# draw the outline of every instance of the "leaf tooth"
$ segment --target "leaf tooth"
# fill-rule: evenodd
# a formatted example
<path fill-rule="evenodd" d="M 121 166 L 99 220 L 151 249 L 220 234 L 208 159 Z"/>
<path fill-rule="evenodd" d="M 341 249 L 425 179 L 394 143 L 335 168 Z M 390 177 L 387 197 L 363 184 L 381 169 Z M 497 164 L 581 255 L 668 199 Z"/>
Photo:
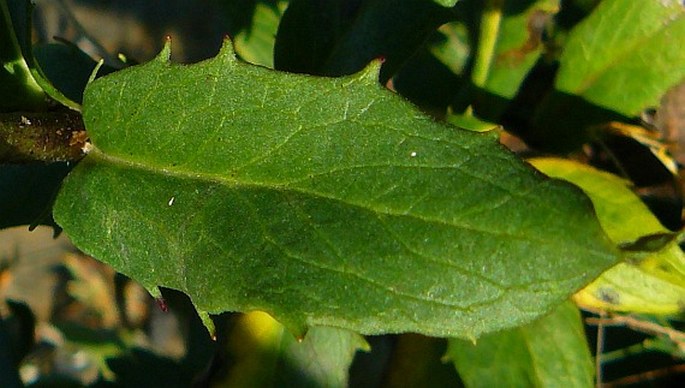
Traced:
<path fill-rule="evenodd" d="M 217 338 L 216 335 L 216 328 L 213 321 L 210 316 L 209 313 L 195 306 L 197 312 L 204 326 L 207 330 L 211 338 L 212 338 L 215 342 Z"/>
<path fill-rule="evenodd" d="M 236 55 L 234 49 L 234 45 L 232 39 L 227 36 L 224 39 L 224 41 L 217 57 L 228 62 L 232 62 L 236 61 Z"/>
<path fill-rule="evenodd" d="M 380 76 L 381 67 L 384 62 L 384 58 L 379 58 L 372 61 L 362 70 L 358 74 L 358 79 L 367 84 L 373 85 L 378 84 Z"/>
<path fill-rule="evenodd" d="M 162 49 L 158 55 L 155 59 L 155 61 L 158 61 L 162 63 L 168 63 L 170 62 L 171 50 L 171 37 L 167 35 L 164 45 Z"/>
<path fill-rule="evenodd" d="M 148 292 L 154 299 L 158 299 L 162 298 L 162 294 L 160 289 L 158 288 L 160 287 L 154 286 L 149 287 L 146 285 L 144 285 L 145 288 Z"/>

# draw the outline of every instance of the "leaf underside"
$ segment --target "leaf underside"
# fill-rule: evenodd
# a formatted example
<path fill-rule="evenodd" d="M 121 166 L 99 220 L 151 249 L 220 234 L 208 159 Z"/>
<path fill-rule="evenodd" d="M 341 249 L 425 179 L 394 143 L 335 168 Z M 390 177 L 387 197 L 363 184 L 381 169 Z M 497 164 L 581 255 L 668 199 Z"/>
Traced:
<path fill-rule="evenodd" d="M 617 252 L 596 221 L 589 200 L 572 186 L 544 177 L 498 145 L 490 135 L 467 132 L 435 122 L 377 83 L 378 62 L 358 74 L 341 78 L 323 78 L 277 72 L 237 61 L 228 43 L 216 58 L 190 66 L 168 63 L 168 46 L 157 60 L 101 78 L 87 86 L 83 104 L 84 120 L 94 148 L 67 178 L 55 206 L 55 218 L 79 248 L 139 281 L 156 296 L 158 285 L 186 291 L 200 311 L 210 312 L 264 310 L 298 333 L 313 325 L 339 326 L 367 334 L 413 331 L 438 336 L 476 337 L 481 333 L 522 324 L 544 313 L 617 261 Z"/>

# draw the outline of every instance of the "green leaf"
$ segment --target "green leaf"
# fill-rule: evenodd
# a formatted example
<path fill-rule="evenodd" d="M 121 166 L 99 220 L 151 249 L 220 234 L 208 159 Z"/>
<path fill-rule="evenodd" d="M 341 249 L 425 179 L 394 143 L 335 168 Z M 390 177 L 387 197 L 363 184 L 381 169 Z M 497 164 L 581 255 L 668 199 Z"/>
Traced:
<path fill-rule="evenodd" d="M 685 42 L 685 8 L 681 1 L 672 0 L 658 1 L 605 0 L 582 22 L 571 32 L 560 60 L 560 68 L 556 80 L 556 88 L 565 93 L 581 96 L 587 101 L 627 116 L 638 116 L 645 108 L 658 105 L 661 95 L 685 77 L 685 51 L 674 42 Z"/>
<path fill-rule="evenodd" d="M 399 69 L 404 61 L 416 51 L 424 42 L 427 36 L 439 26 L 449 20 L 453 15 L 450 9 L 441 7 L 430 1 L 422 0 L 360 0 L 356 1 L 342 0 L 291 0 L 280 23 L 274 51 L 274 60 L 276 69 L 301 73 L 332 76 L 348 75 L 360 71 L 372 60 L 382 57 L 386 60 L 382 79 L 386 80 Z"/>
<path fill-rule="evenodd" d="M 456 94 L 469 82 L 462 74 L 468 63 L 470 51 L 468 39 L 468 32 L 464 24 L 460 22 L 451 22 L 441 26 L 427 37 L 425 44 L 403 63 L 401 68 L 392 76 L 392 85 L 394 90 L 426 111 L 435 112 L 442 116 L 454 99 Z"/>
<path fill-rule="evenodd" d="M 644 254 L 640 259 L 618 264 L 576 295 L 575 300 L 582 306 L 618 311 L 665 314 L 675 314 L 681 312 L 685 301 L 685 254 L 675 241 L 670 241 L 662 248 L 653 253 Z M 628 182 L 616 176 L 573 161 L 550 158 L 539 158 L 531 161 L 536 168 L 553 177 L 563 179 L 575 184 L 582 188 L 591 199 L 596 209 L 598 218 L 609 237 L 617 244 L 623 244 L 637 240 L 644 236 L 670 234 L 669 230 L 663 227 L 638 196 L 633 193 Z"/>
<path fill-rule="evenodd" d="M 432 0 L 437 4 L 446 7 L 451 7 L 455 5 L 459 0 Z"/>
<path fill-rule="evenodd" d="M 82 96 L 87 82 L 97 63 L 75 45 L 71 45 L 60 43 L 53 44 L 44 44 L 38 45 L 33 48 L 33 53 L 45 74 L 46 78 L 69 99 L 78 103 L 82 102 Z"/>
<path fill-rule="evenodd" d="M 284 1 L 280 1 L 275 4 L 267 4 L 260 2 L 256 3 L 250 27 L 240 31 L 235 37 L 234 43 L 236 52 L 240 57 L 248 62 L 271 68 L 274 67 L 273 55 L 276 35 L 281 16 L 286 5 Z"/>
<path fill-rule="evenodd" d="M 477 115 L 492 121 L 498 119 L 517 92 L 524 79 L 543 52 L 543 33 L 549 22 L 559 10 L 559 0 L 538 0 L 530 3 L 527 7 L 523 7 L 520 1 L 496 1 L 489 1 L 482 11 L 477 52 L 474 59 L 475 63 L 472 72 L 472 79 L 475 86 L 479 87 L 481 92 L 475 99 Z M 502 98 L 496 99 L 489 97 L 490 95 Z"/>
<path fill-rule="evenodd" d="M 572 303 L 568 302 L 559 307 L 551 314 L 531 324 L 515 329 L 487 335 L 480 338 L 476 344 L 458 339 L 449 339 L 447 357 L 453 361 L 466 387 L 497 387 L 501 386 L 516 387 L 591 387 L 593 383 L 593 363 L 587 344 L 579 311 Z"/>
<path fill-rule="evenodd" d="M 554 91 L 546 96 L 538 107 L 534 117 L 528 142 L 540 148 L 560 153 L 572 152 L 590 139 L 595 127 L 613 121 L 625 121 L 639 115 L 645 109 L 658 106 L 660 97 L 671 87 L 685 79 L 685 50 L 678 49 L 674 43 L 685 41 L 685 7 L 680 2 L 668 0 L 660 1 L 607 0 L 601 2 L 588 17 L 571 30 L 561 56 Z"/>
<path fill-rule="evenodd" d="M 187 292 L 199 310 L 208 312 L 264 310 L 298 333 L 314 325 L 337 326 L 368 334 L 411 331 L 438 336 L 476 337 L 481 333 L 522 324 L 542 314 L 616 262 L 619 254 L 598 225 L 587 198 L 569 185 L 544 178 L 500 146 L 491 136 L 462 131 L 433 121 L 377 83 L 378 62 L 356 75 L 334 79 L 282 73 L 236 61 L 228 43 L 216 58 L 188 67 L 168 63 L 169 48 L 155 61 L 106 76 L 89 84 L 84 97 L 84 120 L 93 144 L 92 151 L 67 178 L 56 204 L 54 216 L 78 247 L 140 282 L 155 295 L 158 284 Z"/>
<path fill-rule="evenodd" d="M 313 327 L 302 341 L 297 341 L 286 329 L 267 314 L 260 312 L 251 312 L 240 317 L 232 330 L 228 343 L 228 349 L 234 366 L 228 373 L 228 379 L 221 384 L 225 386 L 242 387 L 246 386 L 259 387 L 275 386 L 280 387 L 348 387 L 348 371 L 357 350 L 368 350 L 368 345 L 362 336 L 346 330 L 327 327 Z"/>
<path fill-rule="evenodd" d="M 29 164 L 7 165 L 0 166 L 0 229 L 14 226 L 43 224 L 57 227 L 50 215 L 50 208 L 62 181 L 72 167 L 64 163 L 53 163 L 51 164 Z"/>

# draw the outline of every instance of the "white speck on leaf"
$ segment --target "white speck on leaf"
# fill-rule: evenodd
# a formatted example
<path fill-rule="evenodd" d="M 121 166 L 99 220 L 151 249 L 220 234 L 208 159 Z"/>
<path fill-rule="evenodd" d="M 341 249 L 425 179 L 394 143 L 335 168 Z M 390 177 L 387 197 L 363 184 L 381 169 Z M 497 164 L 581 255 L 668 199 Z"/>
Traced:
<path fill-rule="evenodd" d="M 412 157 L 416 157 L 417 156 L 417 152 L 416 151 L 412 151 L 414 152 L 411 152 L 410 156 Z"/>
<path fill-rule="evenodd" d="M 168 206 L 172 206 L 175 200 L 175 197 L 172 196 L 169 200 L 168 202 Z"/>

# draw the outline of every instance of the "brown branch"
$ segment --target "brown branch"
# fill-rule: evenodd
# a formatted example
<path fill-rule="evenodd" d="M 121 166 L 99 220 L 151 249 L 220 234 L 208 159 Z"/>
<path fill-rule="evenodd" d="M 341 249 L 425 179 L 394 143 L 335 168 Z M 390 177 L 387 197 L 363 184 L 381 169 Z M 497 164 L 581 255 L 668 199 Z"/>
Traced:
<path fill-rule="evenodd" d="M 0 163 L 23 163 L 39 161 L 46 162 L 71 161 L 78 161 L 85 155 L 83 149 L 86 145 L 87 137 L 80 113 L 74 111 L 65 110 L 61 111 L 39 112 L 22 112 L 0 113 Z"/>
<path fill-rule="evenodd" d="M 601 388 L 625 387 L 625 386 L 653 381 L 662 378 L 677 374 L 685 373 L 685 364 L 680 364 L 653 370 L 627 376 L 605 383 Z"/>
<path fill-rule="evenodd" d="M 649 321 L 641 320 L 631 316 L 615 315 L 610 317 L 605 317 L 595 318 L 589 317 L 585 319 L 586 323 L 592 325 L 617 326 L 624 326 L 636 331 L 652 335 L 659 335 L 668 337 L 672 341 L 676 343 L 680 346 L 685 346 L 685 333 L 680 331 L 657 324 Z"/>

